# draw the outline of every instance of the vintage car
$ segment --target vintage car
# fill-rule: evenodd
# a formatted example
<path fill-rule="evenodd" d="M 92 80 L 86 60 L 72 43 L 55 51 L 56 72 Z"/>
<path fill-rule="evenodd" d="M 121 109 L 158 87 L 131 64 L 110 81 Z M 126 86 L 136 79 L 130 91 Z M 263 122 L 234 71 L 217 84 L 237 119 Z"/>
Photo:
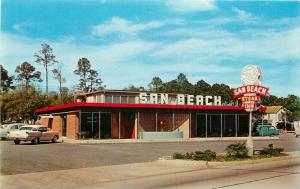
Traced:
<path fill-rule="evenodd" d="M 26 125 L 23 123 L 14 123 L 10 124 L 5 124 L 0 126 L 0 136 L 1 140 L 6 139 L 9 132 L 13 130 L 18 130 L 20 127 Z"/>
<path fill-rule="evenodd" d="M 269 125 L 257 125 L 257 126 L 256 130 L 259 136 L 268 136 L 279 135 L 279 130 L 274 127 L 275 126 Z"/>
<path fill-rule="evenodd" d="M 32 144 L 36 144 L 41 142 L 39 141 L 51 141 L 54 143 L 58 141 L 59 136 L 58 132 L 47 130 L 49 129 L 45 126 L 41 125 L 24 125 L 26 126 L 22 126 L 19 130 L 9 132 L 8 137 L 9 139 L 14 140 L 15 145 L 16 144 L 20 144 L 21 141 L 27 142 L 25 141 L 31 141 Z"/>

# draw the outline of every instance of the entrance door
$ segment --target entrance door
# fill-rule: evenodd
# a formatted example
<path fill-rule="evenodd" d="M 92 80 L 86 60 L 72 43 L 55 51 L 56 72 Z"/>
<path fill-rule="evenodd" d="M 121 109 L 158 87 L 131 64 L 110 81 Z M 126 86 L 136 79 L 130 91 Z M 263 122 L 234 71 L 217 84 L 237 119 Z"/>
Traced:
<path fill-rule="evenodd" d="M 100 138 L 103 139 L 111 139 L 112 137 L 112 125 L 111 123 L 112 117 L 111 113 L 101 113 L 100 116 Z"/>

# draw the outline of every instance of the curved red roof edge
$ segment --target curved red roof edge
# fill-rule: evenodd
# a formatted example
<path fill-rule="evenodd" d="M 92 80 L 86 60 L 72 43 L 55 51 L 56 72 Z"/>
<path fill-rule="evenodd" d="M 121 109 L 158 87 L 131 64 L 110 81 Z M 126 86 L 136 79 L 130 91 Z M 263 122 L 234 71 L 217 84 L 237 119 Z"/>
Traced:
<path fill-rule="evenodd" d="M 153 109 L 179 109 L 200 110 L 245 110 L 245 108 L 244 107 L 236 106 L 208 106 L 202 105 L 204 106 L 196 105 L 177 105 L 157 104 L 124 104 L 104 103 L 91 103 L 77 102 L 79 103 L 74 103 L 55 106 L 51 107 L 47 107 L 38 109 L 34 112 L 39 113 L 40 113 L 59 110 L 72 108 L 89 107 L 94 108 L 92 107 L 115 108 L 134 108 Z"/>

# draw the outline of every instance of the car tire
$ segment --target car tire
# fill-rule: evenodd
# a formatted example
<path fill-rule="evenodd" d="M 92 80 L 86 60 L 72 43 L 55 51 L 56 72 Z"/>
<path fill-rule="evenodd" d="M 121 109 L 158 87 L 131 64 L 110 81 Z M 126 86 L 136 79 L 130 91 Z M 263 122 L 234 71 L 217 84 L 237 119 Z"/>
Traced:
<path fill-rule="evenodd" d="M 52 143 L 56 143 L 58 138 L 56 135 L 55 135 L 52 140 Z"/>
<path fill-rule="evenodd" d="M 31 143 L 34 144 L 38 144 L 39 143 L 39 139 L 37 138 L 35 138 L 31 140 Z"/>
<path fill-rule="evenodd" d="M 20 144 L 20 140 L 14 140 L 14 142 L 16 145 Z"/>

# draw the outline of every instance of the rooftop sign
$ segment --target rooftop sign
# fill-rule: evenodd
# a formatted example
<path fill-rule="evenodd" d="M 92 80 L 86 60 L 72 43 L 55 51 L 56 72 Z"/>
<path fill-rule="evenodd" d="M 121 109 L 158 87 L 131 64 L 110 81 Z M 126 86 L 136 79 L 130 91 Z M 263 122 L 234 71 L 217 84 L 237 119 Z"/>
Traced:
<path fill-rule="evenodd" d="M 183 105 L 194 105 L 221 106 L 221 96 L 212 96 L 192 95 L 178 94 L 174 96 L 171 97 L 171 95 L 164 93 L 144 93 L 144 92 L 139 94 L 139 103 L 142 104 L 164 104 Z"/>
<path fill-rule="evenodd" d="M 262 81 L 262 73 L 260 69 L 260 68 L 255 65 L 248 65 L 243 68 L 241 75 L 241 80 L 243 84 L 243 86 L 236 88 L 232 90 L 234 97 L 241 100 L 243 105 L 247 111 L 252 111 L 256 110 L 256 103 L 260 101 L 260 97 L 263 96 L 268 96 L 269 94 L 269 88 L 265 87 L 261 85 Z"/>

